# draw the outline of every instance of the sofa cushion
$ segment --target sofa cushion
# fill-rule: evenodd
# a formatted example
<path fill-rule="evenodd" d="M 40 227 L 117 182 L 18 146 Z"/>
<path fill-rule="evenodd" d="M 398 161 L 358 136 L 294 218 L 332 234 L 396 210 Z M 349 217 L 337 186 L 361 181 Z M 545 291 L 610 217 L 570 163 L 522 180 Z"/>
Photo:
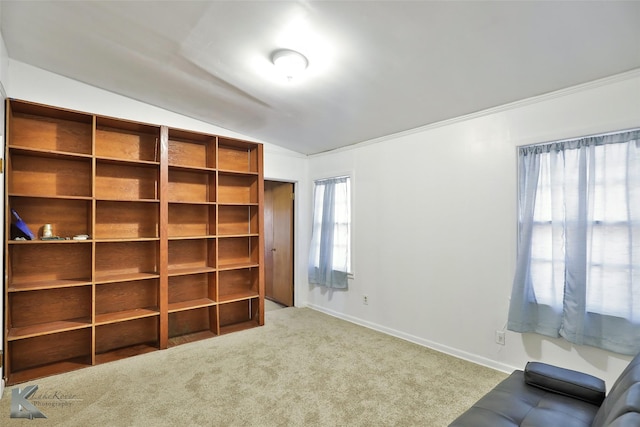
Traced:
<path fill-rule="evenodd" d="M 525 382 L 530 385 L 546 390 L 582 400 L 595 405 L 600 406 L 605 397 L 606 390 L 605 383 L 602 379 L 595 377 L 591 375 L 538 362 L 528 362 L 524 371 Z"/>
<path fill-rule="evenodd" d="M 518 369 L 483 397 L 452 423 L 450 427 L 476 427 L 480 426 L 503 427 L 513 427 L 517 426 L 526 427 L 556 426 L 569 427 L 590 427 L 599 407 L 590 403 L 527 385 L 524 380 L 524 372 Z"/>

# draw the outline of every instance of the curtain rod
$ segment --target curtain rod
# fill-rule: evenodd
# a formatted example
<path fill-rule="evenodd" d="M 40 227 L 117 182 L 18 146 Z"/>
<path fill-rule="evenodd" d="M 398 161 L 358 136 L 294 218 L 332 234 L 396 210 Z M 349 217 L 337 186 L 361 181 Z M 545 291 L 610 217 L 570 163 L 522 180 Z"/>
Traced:
<path fill-rule="evenodd" d="M 337 180 L 339 179 L 350 178 L 350 175 L 346 174 L 345 175 L 341 175 L 333 177 L 324 178 L 316 179 L 315 178 L 314 183 L 320 183 L 326 181 Z"/>
<path fill-rule="evenodd" d="M 587 138 L 602 137 L 607 136 L 629 132 L 640 131 L 640 126 L 635 128 L 631 128 L 622 130 L 614 131 L 603 133 L 586 135 L 577 137 L 558 140 L 554 140 L 518 146 L 518 148 L 522 148 L 538 146 L 546 145 L 555 143 L 559 143 L 573 141 Z"/>

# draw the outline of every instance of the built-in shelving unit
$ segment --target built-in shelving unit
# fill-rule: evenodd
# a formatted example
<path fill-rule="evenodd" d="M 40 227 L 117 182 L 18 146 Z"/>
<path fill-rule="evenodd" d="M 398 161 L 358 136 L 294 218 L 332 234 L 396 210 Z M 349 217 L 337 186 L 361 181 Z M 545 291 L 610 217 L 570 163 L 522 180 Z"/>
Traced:
<path fill-rule="evenodd" d="M 262 148 L 261 144 L 78 112 L 16 100 L 7 101 L 6 255 L 6 310 L 5 373 L 9 384 L 106 362 L 264 324 L 262 206 Z M 14 209 L 37 237 L 33 240 L 18 240 L 10 209 Z M 44 224 L 51 224 L 53 234 L 67 240 L 41 240 Z M 89 236 L 84 240 L 72 240 L 79 235 Z"/>

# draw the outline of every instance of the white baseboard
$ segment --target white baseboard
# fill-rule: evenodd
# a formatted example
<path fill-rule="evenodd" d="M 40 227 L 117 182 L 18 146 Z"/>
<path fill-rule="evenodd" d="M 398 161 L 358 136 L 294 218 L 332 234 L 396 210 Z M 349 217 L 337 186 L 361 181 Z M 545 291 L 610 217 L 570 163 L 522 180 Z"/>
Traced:
<path fill-rule="evenodd" d="M 444 345 L 409 334 L 389 328 L 351 316 L 321 307 L 314 304 L 307 303 L 306 306 L 315 310 L 367 328 L 411 342 L 461 359 L 497 370 L 506 373 L 512 373 L 517 368 L 474 354 Z"/>

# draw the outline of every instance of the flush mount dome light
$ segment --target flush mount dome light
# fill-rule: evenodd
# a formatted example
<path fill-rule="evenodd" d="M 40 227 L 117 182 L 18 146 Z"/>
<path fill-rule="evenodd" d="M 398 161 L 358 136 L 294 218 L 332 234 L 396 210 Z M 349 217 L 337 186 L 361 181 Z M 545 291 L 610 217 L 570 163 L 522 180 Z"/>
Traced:
<path fill-rule="evenodd" d="M 299 52 L 287 49 L 281 49 L 273 52 L 271 59 L 276 68 L 285 76 L 290 80 L 305 70 L 308 65 L 308 61 L 306 57 Z"/>

